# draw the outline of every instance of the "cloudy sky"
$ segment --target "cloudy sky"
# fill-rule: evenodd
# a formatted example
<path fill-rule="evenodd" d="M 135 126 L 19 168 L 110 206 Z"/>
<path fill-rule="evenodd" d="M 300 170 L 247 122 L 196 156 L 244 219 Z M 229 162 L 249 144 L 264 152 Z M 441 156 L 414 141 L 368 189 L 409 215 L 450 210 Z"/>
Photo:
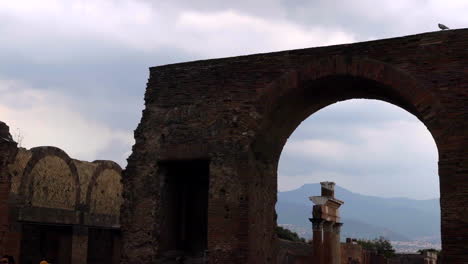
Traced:
<path fill-rule="evenodd" d="M 139 0 L 18 0 L 0 2 L 0 120 L 10 124 L 13 134 L 22 136 L 21 144 L 28 148 L 41 145 L 57 145 L 75 158 L 87 160 L 112 159 L 125 166 L 133 141 L 133 132 L 139 121 L 143 107 L 143 95 L 148 75 L 148 67 L 177 62 L 352 42 L 406 35 L 437 30 L 437 23 L 441 22 L 455 29 L 468 26 L 468 0 L 383 0 L 378 2 L 369 0 L 315 0 L 240 0 L 236 1 L 194 0 L 151 1 Z M 330 106 L 309 117 L 293 134 L 284 149 L 279 168 L 279 190 L 286 190 L 298 187 L 304 183 L 332 180 L 345 187 L 357 192 L 385 196 L 406 196 L 420 199 L 438 197 L 437 150 L 429 133 L 419 121 L 403 110 L 383 102 L 355 100 Z"/>

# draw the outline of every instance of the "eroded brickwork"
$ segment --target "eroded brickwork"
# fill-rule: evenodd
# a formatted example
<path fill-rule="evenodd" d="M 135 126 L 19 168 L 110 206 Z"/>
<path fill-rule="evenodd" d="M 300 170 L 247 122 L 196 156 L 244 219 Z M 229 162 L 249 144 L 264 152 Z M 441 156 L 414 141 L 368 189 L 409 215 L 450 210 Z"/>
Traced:
<path fill-rule="evenodd" d="M 11 188 L 11 176 L 8 170 L 8 166 L 13 163 L 17 152 L 17 144 L 13 140 L 9 132 L 9 127 L 4 123 L 0 121 L 0 255 L 5 254 L 6 250 L 5 249 L 6 245 L 10 242 L 11 237 L 9 237 L 10 223 L 10 217 L 8 203 L 9 196 Z"/>
<path fill-rule="evenodd" d="M 88 229 L 98 230 L 105 229 L 109 234 L 107 243 L 120 245 L 119 236 L 119 224 L 120 208 L 123 200 L 122 196 L 121 169 L 119 165 L 111 161 L 99 161 L 88 162 L 72 159 L 61 149 L 54 147 L 37 147 L 29 150 L 22 148 L 17 149 L 10 157 L 10 163 L 1 168 L 7 179 L 11 179 L 11 186 L 0 202 L 3 209 L 0 216 L 3 220 L 5 211 L 9 214 L 6 227 L 6 234 L 0 239 L 9 242 L 1 244 L 0 253 L 7 253 L 15 256 L 16 260 L 38 262 L 41 256 L 48 256 L 49 260 L 55 263 L 70 263 L 74 264 L 87 263 L 88 255 Z M 111 256 L 106 263 L 116 263 L 120 260 L 118 253 L 110 251 Z M 94 254 L 106 254 L 110 252 L 92 251 L 91 259 L 100 258 Z M 2 155 L 7 152 L 0 152 Z"/>
<path fill-rule="evenodd" d="M 278 246 L 277 263 L 282 264 L 317 264 L 318 262 L 314 260 L 312 253 L 312 245 L 305 243 L 296 242 L 284 240 L 282 239 L 278 239 Z"/>
<path fill-rule="evenodd" d="M 123 263 L 154 263 L 166 246 L 159 233 L 166 228 L 161 220 L 164 184 L 160 162 L 178 160 L 209 160 L 208 218 L 207 245 L 209 263 L 275 263 L 277 250 L 276 237 L 274 231 L 278 160 L 287 138 L 302 121 L 319 109 L 339 101 L 355 98 L 379 99 L 399 106 L 413 114 L 425 124 L 433 136 L 438 148 L 442 222 L 442 246 L 446 263 L 468 263 L 468 169 L 468 106 L 468 29 L 461 29 L 345 45 L 305 49 L 169 65 L 151 68 L 145 96 L 145 109 L 140 123 L 135 132 L 136 143 L 124 175 L 124 202 L 121 221 L 123 232 Z"/>

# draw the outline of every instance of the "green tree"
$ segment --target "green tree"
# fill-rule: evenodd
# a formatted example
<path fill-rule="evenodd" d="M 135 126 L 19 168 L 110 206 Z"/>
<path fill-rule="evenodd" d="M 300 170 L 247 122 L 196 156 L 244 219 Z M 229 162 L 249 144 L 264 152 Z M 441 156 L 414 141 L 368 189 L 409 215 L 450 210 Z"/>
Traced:
<path fill-rule="evenodd" d="M 395 255 L 395 251 L 389 240 L 388 240 L 381 236 L 381 237 L 371 240 L 358 240 L 357 243 L 363 247 L 365 249 L 376 252 L 377 254 L 385 256 L 387 258 L 389 258 Z"/>
<path fill-rule="evenodd" d="M 284 228 L 280 226 L 276 226 L 276 228 L 275 230 L 278 237 L 278 238 L 291 241 L 298 242 L 306 243 L 305 239 L 300 237 L 299 236 L 297 233 L 290 230 L 286 228 Z"/>

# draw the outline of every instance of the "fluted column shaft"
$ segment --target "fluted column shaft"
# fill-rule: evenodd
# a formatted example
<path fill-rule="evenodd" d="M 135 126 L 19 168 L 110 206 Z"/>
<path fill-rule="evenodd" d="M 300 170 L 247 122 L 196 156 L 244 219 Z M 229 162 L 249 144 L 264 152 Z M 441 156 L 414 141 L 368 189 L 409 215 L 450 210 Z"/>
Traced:
<path fill-rule="evenodd" d="M 312 223 L 313 233 L 313 256 L 315 263 L 320 264 L 325 264 L 324 260 L 323 247 L 323 222 L 325 222 L 321 219 L 309 219 Z"/>
<path fill-rule="evenodd" d="M 342 223 L 335 223 L 337 222 L 333 223 L 333 232 L 332 230 L 333 237 L 333 241 L 332 239 L 331 244 L 332 250 L 331 248 L 333 258 L 331 264 L 341 264 L 341 247 L 340 234 Z"/>

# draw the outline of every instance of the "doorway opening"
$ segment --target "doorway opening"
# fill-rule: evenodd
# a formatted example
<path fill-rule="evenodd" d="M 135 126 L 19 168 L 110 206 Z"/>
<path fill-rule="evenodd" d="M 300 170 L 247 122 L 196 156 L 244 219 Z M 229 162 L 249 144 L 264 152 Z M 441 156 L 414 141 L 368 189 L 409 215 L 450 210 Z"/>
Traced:
<path fill-rule="evenodd" d="M 50 263 L 71 263 L 72 227 L 70 226 L 58 226 L 34 224 L 23 224 L 22 229 L 21 254 L 20 258 L 22 263 L 38 263 L 42 260 L 46 259 Z"/>
<path fill-rule="evenodd" d="M 209 179 L 209 160 L 179 160 L 177 161 L 164 161 L 159 163 L 159 168 L 163 176 L 161 180 L 161 210 L 162 214 L 161 227 L 161 251 L 166 253 L 175 252 L 176 255 L 180 255 L 198 257 L 202 257 L 207 247 L 207 226 Z"/>

